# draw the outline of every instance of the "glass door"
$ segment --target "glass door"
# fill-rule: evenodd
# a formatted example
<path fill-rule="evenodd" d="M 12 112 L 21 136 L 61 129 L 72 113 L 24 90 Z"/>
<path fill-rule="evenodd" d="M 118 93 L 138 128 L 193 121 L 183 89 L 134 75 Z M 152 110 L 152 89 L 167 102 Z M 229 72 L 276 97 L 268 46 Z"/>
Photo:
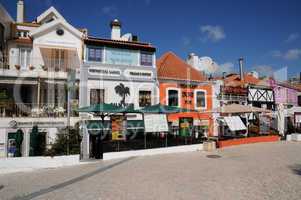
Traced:
<path fill-rule="evenodd" d="M 19 57 L 20 70 L 21 69 L 23 69 L 24 70 L 29 68 L 30 63 L 31 49 L 27 48 L 20 48 Z"/>

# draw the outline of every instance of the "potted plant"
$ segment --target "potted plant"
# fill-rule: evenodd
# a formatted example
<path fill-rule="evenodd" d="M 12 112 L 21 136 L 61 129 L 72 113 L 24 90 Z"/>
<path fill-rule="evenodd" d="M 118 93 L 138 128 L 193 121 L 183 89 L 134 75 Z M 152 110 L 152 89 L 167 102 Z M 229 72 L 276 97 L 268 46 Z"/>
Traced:
<path fill-rule="evenodd" d="M 49 70 L 48 69 L 45 65 L 41 65 L 41 68 L 45 71 Z"/>
<path fill-rule="evenodd" d="M 18 70 L 20 70 L 21 66 L 19 65 L 15 65 L 15 68 Z"/>

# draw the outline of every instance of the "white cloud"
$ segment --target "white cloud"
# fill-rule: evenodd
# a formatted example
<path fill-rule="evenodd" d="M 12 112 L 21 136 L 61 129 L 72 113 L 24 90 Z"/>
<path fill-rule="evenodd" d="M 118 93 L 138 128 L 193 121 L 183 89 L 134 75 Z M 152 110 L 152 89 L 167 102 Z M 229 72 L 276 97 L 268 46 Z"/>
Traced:
<path fill-rule="evenodd" d="M 301 58 L 301 49 L 290 49 L 285 52 L 283 52 L 276 50 L 277 51 L 272 51 L 271 53 L 273 57 L 278 57 L 282 58 L 286 60 L 296 60 L 300 58 Z"/>
<path fill-rule="evenodd" d="M 231 62 L 228 62 L 218 65 L 218 68 L 216 72 L 214 73 L 221 74 L 225 72 L 227 74 L 231 73 L 235 71 L 234 68 L 234 64 Z"/>
<path fill-rule="evenodd" d="M 291 49 L 289 50 L 283 55 L 285 59 L 290 60 L 295 60 L 300 58 L 301 56 L 301 49 Z"/>
<path fill-rule="evenodd" d="M 296 40 L 300 37 L 299 33 L 293 33 L 292 34 L 291 33 L 285 41 L 285 42 L 290 43 L 288 42 L 292 42 Z"/>
<path fill-rule="evenodd" d="M 112 5 L 107 5 L 109 6 L 104 6 L 101 10 L 104 15 L 107 15 L 111 17 L 116 17 L 117 15 L 118 10 L 116 6 Z"/>
<path fill-rule="evenodd" d="M 188 45 L 189 47 L 192 43 L 191 39 L 189 37 L 185 37 L 185 36 L 181 38 L 182 40 L 182 44 L 187 47 Z"/>
<path fill-rule="evenodd" d="M 257 73 L 258 71 L 259 75 L 272 76 L 273 74 L 273 67 L 269 65 L 256 65 L 258 66 L 254 66 L 253 68 Z"/>
<path fill-rule="evenodd" d="M 200 57 L 198 62 L 197 66 L 193 66 L 195 67 L 200 71 L 202 71 L 208 74 L 222 75 L 223 72 L 230 73 L 234 71 L 234 64 L 230 62 L 226 62 L 222 64 L 218 64 L 217 62 L 213 61 L 213 59 L 205 56 L 206 57 Z"/>
<path fill-rule="evenodd" d="M 226 35 L 222 27 L 217 25 L 218 26 L 206 25 L 200 27 L 200 31 L 205 35 L 205 38 L 201 38 L 202 41 L 206 41 L 209 40 L 213 42 L 217 42 L 221 40 L 226 38 Z"/>

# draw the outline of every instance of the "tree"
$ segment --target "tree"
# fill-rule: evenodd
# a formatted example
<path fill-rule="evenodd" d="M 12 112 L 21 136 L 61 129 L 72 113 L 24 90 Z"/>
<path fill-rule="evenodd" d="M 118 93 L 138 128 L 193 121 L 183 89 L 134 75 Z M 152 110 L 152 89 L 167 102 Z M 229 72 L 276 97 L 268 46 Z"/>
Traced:
<path fill-rule="evenodd" d="M 128 86 L 127 88 L 124 84 L 121 83 L 115 87 L 115 90 L 116 94 L 117 94 L 122 98 L 120 102 L 120 103 L 122 106 L 126 106 L 125 104 L 125 100 L 126 96 L 130 95 L 130 91 Z"/>
<path fill-rule="evenodd" d="M 67 143 L 69 143 L 69 151 L 70 155 L 77 154 L 81 153 L 80 152 L 81 137 L 79 133 L 79 128 L 77 124 L 75 127 L 75 128 L 70 129 L 69 136 L 66 134 L 68 130 L 67 128 L 62 129 L 57 135 L 57 137 L 54 143 L 51 148 L 46 151 L 46 155 L 51 156 L 67 155 Z"/>

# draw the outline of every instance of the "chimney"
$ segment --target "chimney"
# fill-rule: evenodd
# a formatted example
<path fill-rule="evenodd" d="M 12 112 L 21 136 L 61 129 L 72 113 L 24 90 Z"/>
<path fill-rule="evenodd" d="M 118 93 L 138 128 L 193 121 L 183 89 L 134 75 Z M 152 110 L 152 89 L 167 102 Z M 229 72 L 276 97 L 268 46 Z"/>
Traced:
<path fill-rule="evenodd" d="M 114 19 L 110 24 L 111 28 L 111 39 L 114 40 L 120 40 L 121 36 L 121 24 L 119 20 L 118 19 Z"/>
<path fill-rule="evenodd" d="M 225 79 L 226 77 L 226 72 L 223 72 L 222 74 L 222 78 Z"/>
<path fill-rule="evenodd" d="M 190 53 L 188 56 L 187 63 L 193 67 L 197 69 L 198 69 L 199 65 L 199 57 L 194 53 Z"/>
<path fill-rule="evenodd" d="M 240 79 L 243 80 L 244 80 L 244 76 L 243 67 L 244 59 L 242 56 L 240 59 L 239 57 L 239 61 L 240 73 Z"/>
<path fill-rule="evenodd" d="M 17 3 L 17 23 L 23 23 L 25 18 L 24 2 L 23 0 L 19 0 Z"/>

